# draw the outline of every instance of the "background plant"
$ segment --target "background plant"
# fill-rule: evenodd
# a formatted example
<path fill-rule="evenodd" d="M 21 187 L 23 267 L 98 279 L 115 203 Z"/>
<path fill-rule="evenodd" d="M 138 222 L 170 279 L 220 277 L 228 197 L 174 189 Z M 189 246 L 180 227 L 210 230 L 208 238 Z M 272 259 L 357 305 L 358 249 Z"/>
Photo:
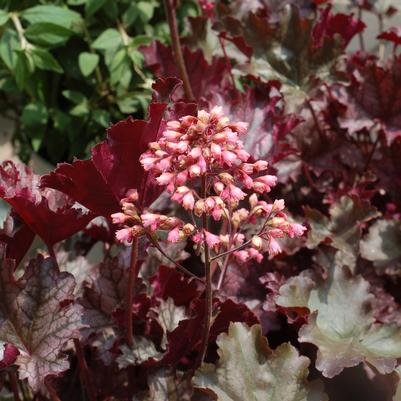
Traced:
<path fill-rule="evenodd" d="M 0 90 L 2 115 L 11 117 L 15 122 L 13 141 L 23 160 L 27 161 L 32 151 L 37 152 L 51 163 L 72 159 L 73 156 L 84 157 L 96 140 L 103 137 L 105 128 L 129 114 L 143 115 L 150 98 L 150 74 L 143 70 L 143 55 L 138 50 L 140 46 L 156 38 L 164 42 L 169 39 L 168 28 L 158 1 L 139 1 L 80 0 L 58 1 L 11 1 L 5 0 L 0 3 L 1 14 L 0 61 L 1 86 Z M 181 16 L 198 12 L 195 2 L 187 1 L 181 9 Z"/>

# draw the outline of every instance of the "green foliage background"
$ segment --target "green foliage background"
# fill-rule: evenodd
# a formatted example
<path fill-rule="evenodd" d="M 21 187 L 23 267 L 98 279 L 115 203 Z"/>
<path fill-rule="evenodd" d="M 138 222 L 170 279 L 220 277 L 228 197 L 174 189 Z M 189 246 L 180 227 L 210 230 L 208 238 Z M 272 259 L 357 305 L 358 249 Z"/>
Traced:
<path fill-rule="evenodd" d="M 0 114 L 12 118 L 16 122 L 13 141 L 23 161 L 28 161 L 33 151 L 52 163 L 85 157 L 88 151 L 104 134 L 106 127 L 130 114 L 142 117 L 150 99 L 152 75 L 143 69 L 143 58 L 138 48 L 156 38 L 166 43 L 170 39 L 162 2 L 157 0 L 78 0 L 42 1 L 0 0 Z M 180 5 L 178 16 L 180 29 L 184 29 L 183 22 L 186 15 L 198 15 L 196 0 L 186 0 Z"/>

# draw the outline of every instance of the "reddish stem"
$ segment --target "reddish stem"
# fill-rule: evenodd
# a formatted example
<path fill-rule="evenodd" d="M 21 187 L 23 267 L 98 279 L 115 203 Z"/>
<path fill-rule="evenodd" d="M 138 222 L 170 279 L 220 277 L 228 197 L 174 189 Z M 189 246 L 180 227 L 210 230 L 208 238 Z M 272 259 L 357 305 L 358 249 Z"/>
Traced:
<path fill-rule="evenodd" d="M 207 351 L 210 328 L 211 323 L 212 311 L 212 290 L 211 271 L 211 267 L 210 250 L 208 245 L 205 240 L 204 244 L 205 284 L 205 314 L 203 326 L 202 331 L 202 339 L 200 351 L 196 365 L 199 366 L 201 365 L 205 357 Z M 202 198 L 207 198 L 207 175 L 202 176 L 201 193 Z M 202 225 L 204 230 L 208 230 L 208 217 L 206 213 L 204 213 L 202 219 Z"/>
<path fill-rule="evenodd" d="M 321 129 L 319 121 L 310 99 L 308 99 L 307 98 L 306 103 L 311 113 L 314 123 L 319 135 L 319 136 L 322 141 L 324 138 L 322 129 Z"/>
<path fill-rule="evenodd" d="M 13 393 L 14 399 L 14 401 L 21 401 L 19 394 L 18 385 L 18 381 L 16 375 L 14 370 L 10 371 L 8 375 L 9 377 L 10 386 Z"/>
<path fill-rule="evenodd" d="M 175 58 L 176 65 L 178 69 L 179 75 L 183 83 L 184 92 L 187 100 L 191 101 L 195 101 L 185 64 L 182 52 L 180 40 L 178 31 L 176 15 L 175 11 L 175 7 L 173 4 L 173 0 L 164 0 L 164 6 L 170 30 L 171 39 L 172 41 L 172 46 Z"/>
<path fill-rule="evenodd" d="M 82 387 L 84 387 L 87 393 L 88 397 L 90 401 L 96 401 L 97 397 L 96 396 L 96 391 L 94 387 L 93 382 L 91 378 L 89 370 L 80 341 L 77 339 L 73 339 L 79 366 L 80 375 L 81 379 Z"/>
<path fill-rule="evenodd" d="M 361 31 L 358 35 L 359 39 L 360 49 L 363 53 L 365 51 L 365 47 L 364 38 L 362 33 Z M 358 19 L 361 20 L 362 20 L 362 9 L 360 6 L 358 9 Z"/>
<path fill-rule="evenodd" d="M 53 386 L 50 382 L 51 381 L 46 380 L 45 383 L 45 385 L 49 393 L 50 397 L 51 400 L 54 401 L 61 401 L 61 400 L 58 396 L 56 391 L 55 390 Z"/>
<path fill-rule="evenodd" d="M 132 307 L 134 295 L 134 291 L 137 277 L 138 273 L 137 265 L 138 249 L 138 238 L 134 237 L 132 244 L 131 251 L 131 259 L 129 272 L 128 279 L 126 302 L 126 338 L 127 343 L 131 348 L 133 345 L 133 326 Z"/>
<path fill-rule="evenodd" d="M 221 46 L 225 60 L 229 69 L 229 75 L 232 82 L 233 87 L 236 91 L 236 86 L 234 77 L 232 73 L 232 67 L 231 62 L 226 51 L 225 45 L 222 37 L 220 35 L 219 37 L 219 42 Z"/>
<path fill-rule="evenodd" d="M 55 262 L 58 267 L 58 265 L 57 259 L 53 246 L 49 246 L 48 244 L 47 249 L 48 247 L 49 256 L 54 259 Z"/>
<path fill-rule="evenodd" d="M 371 162 L 376 149 L 380 139 L 380 136 L 378 132 L 377 136 L 378 135 L 369 154 L 362 172 L 366 172 L 368 169 Z"/>

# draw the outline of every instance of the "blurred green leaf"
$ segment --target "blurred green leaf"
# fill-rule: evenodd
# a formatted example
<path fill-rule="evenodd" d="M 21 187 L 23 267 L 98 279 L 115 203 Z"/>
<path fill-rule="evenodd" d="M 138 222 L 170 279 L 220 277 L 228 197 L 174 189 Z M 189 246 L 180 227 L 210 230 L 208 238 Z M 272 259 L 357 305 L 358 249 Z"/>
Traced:
<path fill-rule="evenodd" d="M 37 68 L 44 70 L 53 71 L 59 73 L 63 72 L 62 68 L 58 62 L 49 51 L 41 48 L 34 47 L 31 52 L 34 63 Z"/>
<path fill-rule="evenodd" d="M 126 49 L 120 49 L 115 55 L 109 67 L 110 71 L 110 84 L 113 86 L 119 83 L 125 88 L 129 86 L 130 81 L 132 77 L 132 70 L 130 60 L 127 54 Z"/>
<path fill-rule="evenodd" d="M 110 114 L 110 113 L 104 110 L 102 110 L 98 109 L 93 112 L 93 119 L 96 123 L 102 127 L 107 128 L 109 127 L 111 121 Z"/>
<path fill-rule="evenodd" d="M 30 63 L 28 59 L 28 56 L 23 52 L 18 52 L 17 55 L 17 59 L 15 69 L 15 77 L 17 85 L 20 90 L 23 90 L 26 86 L 30 73 Z"/>
<path fill-rule="evenodd" d="M 138 48 L 139 46 L 146 45 L 150 44 L 152 42 L 152 38 L 146 35 L 138 35 L 131 39 L 130 46 L 132 48 Z"/>
<path fill-rule="evenodd" d="M 82 19 L 80 14 L 67 8 L 53 5 L 39 5 L 32 7 L 25 10 L 21 13 L 21 17 L 27 21 L 32 24 L 44 22 L 47 22 L 67 28 L 72 28 L 72 26 L 78 24 L 82 23 Z"/>
<path fill-rule="evenodd" d="M 143 22 L 147 22 L 152 18 L 154 13 L 154 9 L 156 5 L 153 1 L 141 1 L 136 4 L 138 11 L 139 16 Z"/>
<path fill-rule="evenodd" d="M 28 39 L 34 43 L 45 46 L 55 46 L 60 45 L 66 42 L 74 33 L 73 31 L 62 26 L 49 22 L 41 22 L 32 24 L 26 29 L 25 34 Z"/>
<path fill-rule="evenodd" d="M 142 53 L 136 50 L 132 50 L 130 51 L 129 52 L 129 56 L 133 63 L 141 68 L 143 65 L 144 58 Z"/>
<path fill-rule="evenodd" d="M 9 18 L 9 16 L 7 12 L 3 10 L 0 10 L 0 26 L 4 25 L 8 20 Z"/>
<path fill-rule="evenodd" d="M 0 42 L 0 56 L 3 61 L 10 70 L 14 70 L 16 68 L 17 60 L 17 54 L 14 50 L 19 49 L 19 43 L 17 33 L 13 31 L 6 31 L 2 36 Z"/>
<path fill-rule="evenodd" d="M 70 110 L 70 114 L 74 116 L 81 117 L 86 116 L 89 112 L 89 106 L 87 101 L 85 101 L 81 103 L 74 107 Z"/>
<path fill-rule="evenodd" d="M 71 118 L 68 114 L 63 112 L 59 110 L 55 110 L 52 114 L 52 118 L 54 127 L 56 130 L 63 131 L 67 131 L 71 126 L 72 119 Z"/>
<path fill-rule="evenodd" d="M 105 10 L 107 10 L 107 16 L 108 16 L 110 20 L 115 21 L 115 19 L 119 17 L 119 10 L 118 3 L 120 2 L 113 0 L 106 0 L 106 2 L 103 8 Z"/>
<path fill-rule="evenodd" d="M 102 32 L 98 38 L 93 42 L 92 47 L 96 49 L 105 50 L 109 49 L 118 48 L 122 43 L 121 35 L 120 34 L 116 29 L 110 28 Z"/>
<path fill-rule="evenodd" d="M 71 109 L 70 112 L 71 115 L 79 117 L 86 115 L 89 111 L 89 103 L 87 97 L 85 96 L 81 93 L 77 91 L 67 90 L 66 90 L 62 92 L 63 96 L 67 98 L 69 100 L 76 105 L 76 106 Z"/>
<path fill-rule="evenodd" d="M 67 3 L 68 5 L 77 6 L 85 4 L 88 1 L 86 0 L 68 0 Z"/>
<path fill-rule="evenodd" d="M 68 90 L 64 90 L 62 93 L 63 96 L 72 102 L 76 104 L 79 104 L 85 101 L 86 99 L 86 97 L 81 93 L 77 91 Z"/>
<path fill-rule="evenodd" d="M 46 106 L 42 103 L 37 102 L 26 105 L 22 112 L 21 121 L 24 127 L 28 129 L 31 133 L 31 142 L 33 149 L 37 152 L 40 148 L 43 139 L 44 131 L 44 127 L 46 126 L 48 119 L 48 112 Z"/>
<path fill-rule="evenodd" d="M 128 27 L 134 23 L 138 19 L 140 19 L 142 23 L 147 23 L 153 16 L 156 3 L 152 1 L 140 1 L 138 2 L 134 2 L 130 5 L 126 11 L 123 16 L 123 24 Z"/>
<path fill-rule="evenodd" d="M 99 55 L 91 53 L 85 52 L 84 52 L 79 55 L 79 66 L 82 73 L 85 77 L 89 76 L 95 69 L 99 62 Z"/>
<path fill-rule="evenodd" d="M 135 113 L 138 109 L 138 100 L 133 97 L 128 97 L 120 99 L 116 102 L 121 112 L 124 113 L 128 114 Z"/>
<path fill-rule="evenodd" d="M 48 113 L 47 109 L 45 105 L 39 102 L 27 104 L 24 108 L 22 112 L 21 120 L 24 126 L 30 128 L 46 125 L 48 118 Z"/>
<path fill-rule="evenodd" d="M 97 12 L 104 4 L 106 0 L 87 0 L 85 6 L 85 12 L 87 16 L 91 16 Z"/>

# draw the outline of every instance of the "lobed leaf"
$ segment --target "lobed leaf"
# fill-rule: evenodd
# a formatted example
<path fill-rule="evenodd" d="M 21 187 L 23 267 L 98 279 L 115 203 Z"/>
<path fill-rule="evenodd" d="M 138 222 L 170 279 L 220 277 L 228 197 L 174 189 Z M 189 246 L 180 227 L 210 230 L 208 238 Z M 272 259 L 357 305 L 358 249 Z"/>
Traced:
<path fill-rule="evenodd" d="M 370 227 L 368 232 L 361 242 L 361 256 L 366 259 L 373 262 L 380 272 L 392 272 L 396 274 L 400 274 L 401 264 L 401 225 L 400 221 L 394 220 L 390 221 L 386 220 L 378 220 Z"/>
<path fill-rule="evenodd" d="M 314 391 L 312 384 L 307 382 L 309 360 L 305 356 L 300 356 L 295 348 L 288 343 L 283 344 L 274 350 L 269 349 L 266 338 L 261 336 L 261 329 L 259 325 L 255 325 L 250 328 L 242 323 L 231 323 L 228 334 L 221 334 L 217 339 L 219 359 L 216 365 L 205 363 L 195 374 L 194 383 L 196 387 L 213 391 L 216 395 L 218 401 L 263 401 L 267 400 L 276 401 L 297 401 L 328 400 L 320 390 Z"/>
<path fill-rule="evenodd" d="M 54 261 L 50 259 L 39 258 L 31 261 L 21 278 L 17 279 L 13 275 L 14 266 L 10 260 L 4 259 L 2 265 L 0 277 L 0 285 L 2 296 L 0 302 L 0 341 L 12 344 L 20 351 L 16 361 L 21 379 L 26 379 L 34 391 L 43 390 L 46 377 L 58 375 L 68 369 L 69 363 L 66 357 L 60 354 L 66 342 L 73 338 L 79 338 L 79 330 L 83 327 L 82 323 L 81 308 L 72 302 L 75 283 L 73 276 L 67 273 L 60 273 Z"/>
<path fill-rule="evenodd" d="M 84 228 L 94 216 L 92 213 L 87 213 L 75 206 L 75 202 L 60 192 L 52 189 L 42 189 L 39 187 L 40 177 L 32 172 L 28 167 L 14 163 L 10 161 L 5 161 L 0 166 L 0 197 L 10 204 L 13 209 L 29 228 L 36 234 L 40 236 L 49 247 L 77 232 Z"/>
<path fill-rule="evenodd" d="M 319 349 L 316 366 L 325 376 L 330 378 L 339 374 L 344 368 L 355 366 L 362 362 L 372 365 L 382 374 L 389 373 L 394 369 L 397 358 L 401 357 L 401 329 L 394 325 L 386 324 L 377 324 L 374 318 L 372 306 L 373 296 L 369 291 L 369 283 L 360 276 L 353 276 L 347 268 L 333 264 L 329 270 L 327 280 L 318 284 L 313 289 L 310 283 L 310 279 L 305 276 L 290 279 L 280 290 L 280 295 L 277 299 L 278 304 L 287 307 L 307 307 L 311 313 L 307 323 L 299 330 L 299 341 L 315 344 Z"/>
<path fill-rule="evenodd" d="M 313 249 L 317 247 L 321 242 L 327 241 L 332 246 L 341 252 L 338 257 L 342 264 L 346 265 L 352 269 L 354 268 L 359 251 L 359 244 L 361 233 L 360 225 L 378 216 L 379 214 L 375 207 L 370 205 L 369 202 L 361 200 L 354 196 L 344 196 L 335 203 L 330 206 L 330 219 L 319 211 L 305 206 L 305 214 L 311 227 L 306 244 L 308 248 Z"/>

